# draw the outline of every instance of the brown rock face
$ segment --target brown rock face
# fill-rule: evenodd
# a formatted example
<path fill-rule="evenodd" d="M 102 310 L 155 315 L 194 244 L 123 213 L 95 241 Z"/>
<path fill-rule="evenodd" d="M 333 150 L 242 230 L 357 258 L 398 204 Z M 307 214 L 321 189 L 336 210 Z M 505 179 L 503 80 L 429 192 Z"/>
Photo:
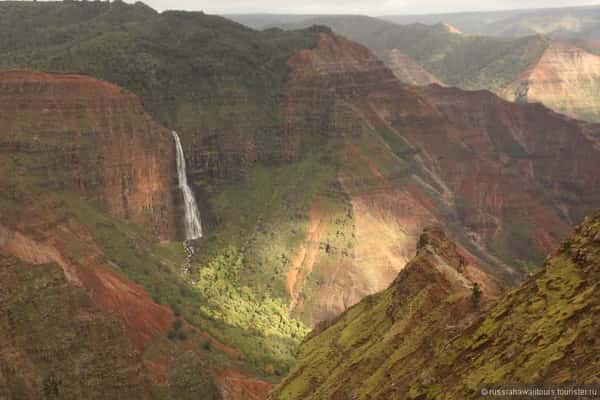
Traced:
<path fill-rule="evenodd" d="M 582 223 L 556 253 L 548 257 L 544 267 L 519 287 L 491 302 L 477 282 L 461 273 L 465 260 L 455 246 L 446 240 L 441 230 L 428 228 L 421 238 L 417 254 L 386 290 L 363 300 L 330 323 L 323 324 L 308 337 L 299 349 L 296 367 L 271 394 L 271 400 L 361 399 L 443 399 L 447 400 L 479 398 L 482 386 L 513 382 L 523 384 L 564 384 L 574 381 L 591 384 L 597 381 L 600 366 L 596 360 L 600 347 L 598 339 L 600 299 L 595 291 L 600 277 L 600 212 Z"/>
<path fill-rule="evenodd" d="M 435 83 L 438 84 L 443 84 L 440 80 L 421 66 L 415 61 L 399 49 L 393 49 L 385 52 L 386 62 L 396 77 L 403 82 L 413 85 L 427 85 Z"/>
<path fill-rule="evenodd" d="M 0 73 L 0 275 L 6 285 L 0 291 L 0 337 L 4 345 L 0 351 L 0 398 L 17 399 L 77 398 L 108 399 L 123 397 L 134 399 L 191 398 L 221 399 L 215 373 L 201 358 L 201 348 L 190 349 L 186 343 L 208 341 L 219 351 L 225 347 L 203 332 L 180 321 L 190 342 L 167 339 L 176 317 L 170 307 L 157 303 L 143 287 L 126 277 L 135 263 L 143 263 L 147 276 L 167 267 L 150 253 L 156 238 L 172 238 L 175 233 L 171 191 L 174 169 L 173 146 L 169 133 L 146 114 L 135 96 L 115 86 L 85 77 L 14 71 Z M 146 224 L 150 232 L 123 222 Z"/>
<path fill-rule="evenodd" d="M 302 132 L 339 142 L 341 146 L 339 184 L 351 203 L 352 229 L 352 247 L 336 259 L 328 254 L 323 232 L 336 229 L 337 220 L 325 210 L 313 208 L 308 238 L 292 262 L 288 285 L 296 309 L 310 324 L 330 318 L 367 295 L 385 288 L 413 255 L 420 231 L 435 222 L 449 228 L 449 234 L 476 264 L 488 266 L 487 270 L 510 281 L 519 275 L 516 266 L 528 260 L 537 262 L 566 236 L 571 226 L 600 203 L 600 167 L 599 126 L 581 123 L 553 112 L 540 105 L 507 103 L 487 91 L 469 92 L 435 85 L 418 89 L 403 85 L 363 47 L 323 32 L 317 48 L 301 52 L 291 59 L 287 104 L 290 142 Z M 296 302 L 304 278 L 309 272 L 321 277 L 320 283 Z M 323 243 L 315 248 L 315 241 Z"/>
<path fill-rule="evenodd" d="M 397 84 L 397 80 L 389 70 L 364 47 L 328 33 L 321 33 L 317 49 L 302 51 L 290 59 L 290 75 L 287 94 L 287 141 L 292 142 L 308 135 L 318 138 L 340 142 L 340 168 L 338 179 L 342 191 L 347 194 L 353 222 L 352 232 L 347 233 L 354 236 L 352 249 L 346 252 L 336 251 L 342 257 L 329 257 L 324 233 L 336 228 L 336 214 L 321 207 L 319 198 L 313 202 L 309 231 L 306 241 L 292 258 L 288 282 L 293 307 L 311 324 L 331 318 L 369 294 L 385 288 L 411 256 L 422 224 L 434 221 L 432 214 L 410 194 L 395 189 L 380 170 L 376 154 L 364 155 L 365 120 L 362 114 L 360 101 L 378 88 Z M 324 278 L 314 291 L 303 298 L 299 296 L 305 278 L 311 273 Z M 409 108 L 418 107 L 418 103 L 410 102 Z M 377 185 L 384 190 L 376 190 Z"/>
<path fill-rule="evenodd" d="M 111 214 L 134 222 L 147 224 L 158 238 L 173 238 L 175 234 L 171 188 L 174 171 L 173 145 L 168 132 L 145 113 L 137 97 L 119 87 L 83 76 L 59 75 L 20 71 L 0 72 L 0 148 L 6 151 L 20 151 L 31 156 L 23 162 L 32 163 L 39 189 L 55 191 L 75 191 L 91 199 L 102 201 Z"/>
<path fill-rule="evenodd" d="M 465 92 L 454 89 L 446 89 L 434 86 L 422 91 L 427 100 L 439 110 L 452 127 L 446 130 L 446 135 L 413 137 L 424 148 L 438 156 L 439 167 L 455 192 L 462 192 L 466 201 L 475 201 L 474 197 L 479 196 L 478 208 L 482 208 L 493 214 L 505 213 L 514 209 L 529 209 L 529 213 L 539 230 L 539 243 L 556 243 L 556 238 L 543 238 L 543 231 L 551 232 L 549 221 L 558 224 L 560 219 L 570 227 L 592 211 L 599 200 L 597 188 L 600 183 L 600 178 L 596 172 L 600 170 L 598 125 L 587 125 L 559 115 L 540 105 L 522 105 L 505 102 L 488 92 Z M 478 174 L 467 179 L 460 177 L 466 174 Z M 485 188 L 491 182 L 500 186 Z M 467 184 L 480 188 L 474 191 Z M 540 213 L 551 213 L 544 217 Z"/>
<path fill-rule="evenodd" d="M 501 92 L 502 96 L 512 101 L 527 102 L 541 102 L 553 109 L 571 116 L 596 121 L 600 121 L 600 71 L 600 56 L 589 53 L 570 44 L 555 41 L 551 43 L 538 62 L 525 71 L 513 82 Z"/>
<path fill-rule="evenodd" d="M 473 286 L 480 281 L 469 278 L 466 272 L 473 267 L 457 246 L 449 240 L 440 228 L 426 228 L 420 238 L 416 255 L 398 275 L 387 289 L 362 300 L 333 321 L 319 325 L 300 347 L 297 366 L 280 385 L 276 386 L 269 397 L 274 400 L 361 399 L 373 398 L 384 399 L 404 398 L 411 380 L 417 379 L 434 358 L 438 349 L 443 349 L 462 329 L 478 319 L 491 300 L 488 291 L 480 292 L 476 301 L 472 300 Z M 380 395 L 388 386 L 397 390 Z"/>

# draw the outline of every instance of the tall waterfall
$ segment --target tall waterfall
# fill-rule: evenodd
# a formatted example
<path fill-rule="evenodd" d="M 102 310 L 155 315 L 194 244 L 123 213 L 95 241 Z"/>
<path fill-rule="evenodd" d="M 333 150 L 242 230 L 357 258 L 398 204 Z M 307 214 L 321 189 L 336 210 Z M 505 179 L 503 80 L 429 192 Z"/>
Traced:
<path fill-rule="evenodd" d="M 175 142 L 176 150 L 176 159 L 179 187 L 183 195 L 185 216 L 184 220 L 185 224 L 185 234 L 186 240 L 190 240 L 197 239 L 202 237 L 202 229 L 200 215 L 195 198 L 187 181 L 186 168 L 186 164 L 183 149 L 178 134 L 174 131 L 172 131 L 172 135 Z"/>

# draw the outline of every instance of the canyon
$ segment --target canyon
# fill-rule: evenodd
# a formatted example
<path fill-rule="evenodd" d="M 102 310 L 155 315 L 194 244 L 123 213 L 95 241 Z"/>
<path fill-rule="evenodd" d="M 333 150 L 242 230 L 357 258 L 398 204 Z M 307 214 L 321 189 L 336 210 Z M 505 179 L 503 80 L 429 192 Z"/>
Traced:
<path fill-rule="evenodd" d="M 174 261 L 158 256 L 140 256 L 140 252 L 158 251 L 152 243 L 176 239 L 175 194 L 178 190 L 175 168 L 175 148 L 169 131 L 158 124 L 145 112 L 136 96 L 116 86 L 84 76 L 51 74 L 27 71 L 5 71 L 0 73 L 1 142 L 0 161 L 2 176 L 0 242 L 3 288 L 0 295 L 3 312 L 0 321 L 0 336 L 5 345 L 0 353 L 0 395 L 9 398 L 113 398 L 125 395 L 131 398 L 186 398 L 199 395 L 206 399 L 221 398 L 220 392 L 232 393 L 225 399 L 244 398 L 243 388 L 265 394 L 269 385 L 240 370 L 209 366 L 202 360 L 200 344 L 195 350 L 190 342 L 209 343 L 213 351 L 235 359 L 238 354 L 201 330 L 186 323 L 183 328 L 190 341 L 181 343 L 167 339 L 168 333 L 182 321 L 172 307 L 156 302 L 160 298 L 132 280 L 133 257 L 139 258 L 147 274 L 177 276 L 165 266 Z M 168 287 L 171 277 L 161 282 Z"/>
<path fill-rule="evenodd" d="M 511 101 L 528 102 L 539 102 L 556 111 L 577 118 L 596 122 L 600 121 L 600 107 L 597 102 L 598 87 L 600 80 L 598 69 L 598 57 L 592 41 L 550 37 L 541 32 L 515 37 L 499 37 L 463 34 L 443 21 L 428 26 L 418 23 L 399 25 L 380 19 L 363 16 L 307 17 L 299 22 L 280 25 L 286 29 L 298 29 L 317 24 L 329 26 L 337 33 L 366 46 L 382 60 L 401 81 L 415 85 L 442 84 L 470 90 L 487 89 Z"/>
<path fill-rule="evenodd" d="M 455 244 L 450 241 L 438 226 L 425 229 L 418 244 L 416 255 L 385 291 L 366 298 L 334 320 L 320 325 L 301 346 L 298 363 L 293 371 L 270 395 L 269 399 L 379 399 L 402 398 L 443 399 L 476 398 L 480 396 L 482 385 L 512 383 L 565 384 L 570 381 L 593 382 L 598 372 L 598 363 L 594 362 L 598 349 L 598 298 L 594 295 L 600 264 L 600 214 L 596 213 L 582 224 L 576 230 L 545 263 L 544 267 L 519 287 L 495 300 L 485 290 L 481 291 L 464 273 L 468 263 Z"/>
<path fill-rule="evenodd" d="M 328 134 L 340 143 L 340 167 L 337 173 L 337 181 L 351 208 L 348 226 L 338 216 L 341 211 L 323 211 L 322 199 L 318 217 L 313 214 L 311 225 L 320 232 L 316 238 L 321 244 L 319 251 L 314 251 L 315 234 L 310 234 L 298 257 L 306 274 L 316 274 L 321 279 L 312 293 L 305 293 L 296 308 L 311 324 L 331 318 L 366 295 L 384 289 L 411 257 L 420 232 L 426 226 L 436 222 L 452 228 L 449 234 L 495 277 L 504 282 L 518 280 L 518 264 L 541 262 L 541 255 L 551 251 L 566 235 L 575 221 L 580 221 L 598 203 L 596 188 L 599 183 L 594 171 L 598 171 L 598 127 L 561 116 L 539 105 L 520 105 L 506 102 L 486 91 L 470 92 L 438 86 L 416 88 L 404 86 L 364 48 L 335 35 L 322 32 L 317 49 L 302 52 L 292 59 L 291 85 L 300 87 L 304 96 L 320 99 L 318 108 L 331 110 Z M 560 156 L 572 151 L 580 154 L 576 161 Z M 574 173 L 582 167 L 590 172 L 576 178 Z M 562 182 L 572 185 L 567 196 Z M 324 232 L 332 228 L 337 231 L 328 237 Z M 311 120 L 305 113 L 298 121 Z M 330 105 L 322 105 L 329 96 Z M 301 127 L 304 133 L 311 127 Z"/>
<path fill-rule="evenodd" d="M 0 274 L 12 284 L 0 291 L 0 302 L 11 311 L 0 318 L 0 336 L 10 341 L 10 348 L 0 352 L 0 382 L 9 386 L 0 396 L 43 398 L 46 392 L 106 399 L 129 384 L 131 398 L 164 398 L 265 399 L 269 390 L 289 372 L 296 359 L 295 350 L 312 327 L 311 339 L 347 310 L 353 310 L 411 273 L 414 257 L 428 265 L 415 282 L 425 286 L 431 266 L 442 271 L 432 277 L 451 301 L 449 315 L 466 312 L 471 288 L 476 281 L 483 293 L 482 311 L 533 271 L 600 202 L 600 126 L 559 114 L 540 104 L 507 102 L 487 90 L 469 91 L 444 86 L 424 72 L 418 79 L 433 84 L 421 87 L 406 85 L 366 47 L 339 36 L 323 25 L 291 32 L 276 29 L 257 32 L 213 15 L 172 11 L 158 13 L 139 3 L 8 3 L 0 5 L 5 15 L 21 15 L 43 32 L 60 28 L 63 34 L 30 36 L 9 24 L 11 34 L 0 42 L 0 131 Z M 87 370 L 69 370 L 62 365 L 70 351 L 83 359 L 99 352 Z M 97 377 L 98 385 L 87 389 L 76 383 L 87 374 Z M 91 334 L 81 338 L 69 334 L 69 320 Z M 443 296 L 432 293 L 426 304 L 445 302 Z M 195 252 L 190 256 L 181 242 L 188 239 Z M 465 325 L 479 315 L 479 311 L 465 315 Z M 101 388 L 114 380 L 118 385 L 104 393 Z M 62 309 L 55 322 L 48 316 Z M 37 335 L 26 335 L 30 323 Z M 61 24 L 67 14 L 74 22 Z M 110 341 L 116 346 L 102 353 Z M 108 369 L 106 359 L 118 366 Z"/>

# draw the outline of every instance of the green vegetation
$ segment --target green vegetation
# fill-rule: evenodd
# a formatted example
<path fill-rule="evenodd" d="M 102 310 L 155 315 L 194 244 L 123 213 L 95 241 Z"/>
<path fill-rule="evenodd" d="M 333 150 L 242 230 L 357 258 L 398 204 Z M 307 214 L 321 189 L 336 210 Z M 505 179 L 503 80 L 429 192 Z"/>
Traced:
<path fill-rule="evenodd" d="M 300 49 L 314 47 L 317 36 L 309 32 L 257 32 L 222 18 L 197 12 L 168 11 L 160 14 L 141 3 L 131 5 L 123 2 L 21 2 L 10 1 L 0 3 L 0 68 L 32 68 L 50 72 L 80 73 L 118 84 L 141 96 L 145 106 L 160 122 L 183 132 L 182 136 L 205 134 L 211 129 L 231 129 L 232 118 L 247 118 L 246 134 L 259 136 L 271 127 L 278 114 L 278 97 L 287 74 L 287 59 Z"/>
<path fill-rule="evenodd" d="M 326 145 L 321 149 L 315 148 L 298 162 L 277 166 L 257 166 L 251 169 L 244 182 L 220 186 L 211 200 L 211 208 L 221 224 L 214 230 L 209 232 L 205 242 L 199 250 L 198 263 L 207 264 L 210 260 L 224 254 L 231 245 L 242 253 L 245 266 L 240 274 L 244 282 L 257 293 L 271 293 L 275 297 L 286 298 L 285 275 L 290 265 L 291 252 L 303 241 L 309 220 L 311 203 L 316 195 L 327 192 L 336 182 L 337 165 L 335 161 L 335 148 Z M 322 156 L 329 153 L 334 156 L 327 162 Z"/>
<path fill-rule="evenodd" d="M 301 322 L 290 318 L 286 299 L 273 299 L 267 291 L 261 295 L 255 293 L 241 281 L 241 277 L 244 264 L 241 254 L 235 248 L 231 247 L 226 250 L 224 255 L 217 256 L 206 265 L 200 268 L 194 286 L 209 302 L 201 308 L 205 313 L 215 319 L 219 319 L 228 324 L 243 329 L 248 332 L 265 337 L 272 337 L 291 338 L 295 340 L 302 339 L 308 331 Z"/>
<path fill-rule="evenodd" d="M 507 383 L 534 383 L 557 384 L 569 382 L 594 383 L 599 373 L 597 358 L 600 347 L 598 338 L 600 299 L 595 295 L 600 279 L 600 212 L 577 228 L 575 234 L 563 244 L 557 254 L 549 258 L 543 269 L 534 275 L 523 285 L 506 294 L 491 308 L 483 302 L 482 287 L 475 283 L 469 291 L 448 290 L 447 285 L 457 284 L 438 268 L 445 262 L 439 257 L 428 258 L 423 252 L 418 254 L 387 290 L 364 299 L 327 326 L 320 326 L 301 346 L 298 363 L 293 371 L 273 393 L 273 399 L 299 399 L 346 398 L 381 400 L 392 398 L 431 399 L 459 399 L 474 398 L 481 384 Z M 481 310 L 474 309 L 473 304 L 481 304 Z"/>
<path fill-rule="evenodd" d="M 537 266 L 541 265 L 545 257 L 544 253 L 533 239 L 532 230 L 532 225 L 527 218 L 527 216 L 514 216 L 506 218 L 502 229 L 492 243 L 491 248 L 496 254 L 509 262 L 509 264 L 520 268 L 521 272 L 531 272 L 533 265 Z"/>
<path fill-rule="evenodd" d="M 157 252 L 150 235 L 141 226 L 124 223 L 106 215 L 85 201 L 69 195 L 64 195 L 61 200 L 52 206 L 53 210 L 63 214 L 63 218 L 74 217 L 94 234 L 94 239 L 112 263 L 119 267 L 119 271 L 146 289 L 157 303 L 168 305 L 183 319 L 200 330 L 204 330 L 220 341 L 240 351 L 243 355 L 241 367 L 253 369 L 264 375 L 269 366 L 280 374 L 286 372 L 293 359 L 294 349 L 306 332 L 306 328 L 299 322 L 290 318 L 283 301 L 255 297 L 250 290 L 242 286 L 234 279 L 240 266 L 234 250 L 226 257 L 214 259 L 200 275 L 202 279 L 194 286 L 180 276 L 178 260 L 182 257 L 183 250 L 172 259 L 165 259 L 163 249 Z M 176 319 L 169 333 L 169 339 L 186 340 L 188 336 L 180 319 Z M 251 319 L 258 314 L 261 319 Z"/>
<path fill-rule="evenodd" d="M 170 396 L 151 396 L 144 371 L 132 377 L 131 369 L 141 370 L 135 357 L 131 353 L 127 337 L 122 326 L 114 316 L 98 309 L 87 292 L 78 287 L 68 284 L 61 268 L 55 264 L 33 265 L 4 255 L 0 257 L 0 278 L 3 283 L 0 293 L 3 311 L 0 315 L 0 337 L 11 339 L 3 340 L 3 353 L 0 357 L 0 396 L 7 398 L 29 399 L 34 398 L 77 398 L 96 399 L 120 397 L 166 399 Z"/>

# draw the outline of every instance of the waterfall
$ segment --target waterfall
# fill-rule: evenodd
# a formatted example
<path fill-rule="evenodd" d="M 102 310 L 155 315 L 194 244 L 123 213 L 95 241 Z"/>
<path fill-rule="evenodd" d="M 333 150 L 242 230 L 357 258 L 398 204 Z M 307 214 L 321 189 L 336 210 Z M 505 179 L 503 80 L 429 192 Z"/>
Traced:
<path fill-rule="evenodd" d="M 195 198 L 187 181 L 186 168 L 186 164 L 183 149 L 178 134 L 174 131 L 171 132 L 175 143 L 176 151 L 176 161 L 177 167 L 179 188 L 182 192 L 183 196 L 185 216 L 184 218 L 185 226 L 185 235 L 186 241 L 197 239 L 202 237 L 202 229 L 200 215 Z"/>

